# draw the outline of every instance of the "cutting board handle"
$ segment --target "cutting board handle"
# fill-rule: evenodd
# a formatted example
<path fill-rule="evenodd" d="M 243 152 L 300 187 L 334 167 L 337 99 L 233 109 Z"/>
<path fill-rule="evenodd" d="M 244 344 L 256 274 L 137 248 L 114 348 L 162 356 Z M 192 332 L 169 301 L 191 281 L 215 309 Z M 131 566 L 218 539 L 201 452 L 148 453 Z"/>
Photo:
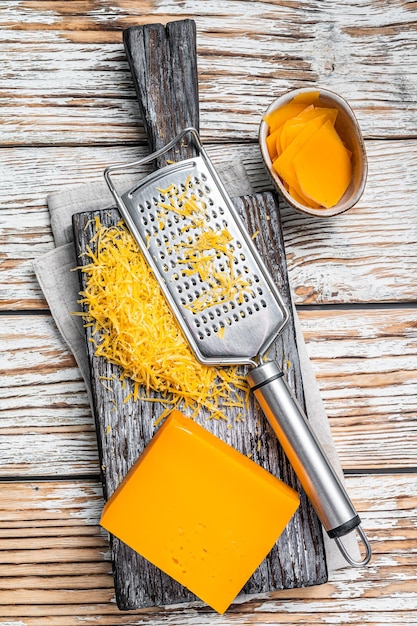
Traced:
<path fill-rule="evenodd" d="M 199 109 L 196 34 L 196 26 L 193 20 L 186 19 L 168 23 L 165 27 L 161 24 L 152 24 L 130 27 L 123 32 L 124 47 L 131 70 L 151 153 L 157 151 L 181 132 L 184 128 L 193 127 L 199 130 Z M 162 167 L 169 161 L 175 161 L 189 158 L 197 154 L 196 148 L 190 143 L 180 145 L 159 159 L 156 163 L 157 168 Z"/>

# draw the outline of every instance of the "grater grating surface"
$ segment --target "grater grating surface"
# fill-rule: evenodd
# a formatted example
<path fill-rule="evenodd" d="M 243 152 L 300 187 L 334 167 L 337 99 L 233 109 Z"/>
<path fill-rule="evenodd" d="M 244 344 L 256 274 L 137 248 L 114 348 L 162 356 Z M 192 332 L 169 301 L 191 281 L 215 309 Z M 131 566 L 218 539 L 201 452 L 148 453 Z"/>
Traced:
<path fill-rule="evenodd" d="M 201 145 L 199 143 L 200 155 L 159 169 L 117 199 L 119 208 L 155 275 L 191 347 L 200 361 L 215 364 L 253 364 L 255 359 L 266 352 L 287 321 L 288 314 L 282 298 Z"/>

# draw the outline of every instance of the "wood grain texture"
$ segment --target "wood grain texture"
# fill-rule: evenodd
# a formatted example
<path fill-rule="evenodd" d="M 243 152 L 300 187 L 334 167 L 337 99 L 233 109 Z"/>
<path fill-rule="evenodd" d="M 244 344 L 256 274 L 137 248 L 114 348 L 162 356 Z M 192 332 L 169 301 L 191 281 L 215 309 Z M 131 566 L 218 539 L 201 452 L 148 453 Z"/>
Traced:
<path fill-rule="evenodd" d="M 196 26 L 194 20 L 179 20 L 168 23 L 165 28 L 162 24 L 129 27 L 123 33 L 124 45 L 131 70 L 149 146 L 150 153 L 159 150 L 186 128 L 193 127 L 199 131 L 199 99 L 198 88 Z M 167 153 L 156 159 L 155 164 L 156 169 L 163 167 L 170 161 L 183 160 L 197 155 L 198 151 L 192 142 L 184 140 Z"/>
<path fill-rule="evenodd" d="M 79 623 L 112 626 L 150 625 L 155 626 L 231 626 L 235 624 L 281 624 L 288 626 L 299 624 L 360 624 L 364 626 L 415 624 L 417 555 L 415 549 L 417 537 L 417 502 L 415 492 L 415 475 L 394 474 L 390 476 L 370 474 L 366 476 L 349 476 L 347 480 L 348 489 L 366 524 L 375 552 L 372 565 L 365 569 L 346 568 L 332 574 L 332 581 L 315 588 L 289 589 L 253 597 L 243 597 L 223 616 L 219 616 L 199 602 L 171 608 L 123 613 L 116 608 L 106 535 L 98 525 L 103 502 L 99 480 L 44 482 L 18 482 L 2 485 L 3 496 L 0 506 L 0 618 L 7 624 L 23 626 L 74 626 Z"/>
<path fill-rule="evenodd" d="M 321 527 L 314 512 L 260 409 L 252 397 L 244 422 L 238 422 L 239 408 L 228 408 L 228 422 L 220 420 L 207 420 L 211 416 L 202 409 L 196 419 L 212 432 L 244 454 L 249 454 L 254 461 L 295 488 L 300 494 L 300 507 L 281 538 L 266 559 L 244 587 L 244 593 L 257 593 L 276 589 L 324 583 L 327 578 Z M 86 326 L 87 348 L 90 362 L 93 399 L 104 495 L 109 498 L 154 434 L 154 422 L 165 409 L 159 402 L 127 401 L 132 390 L 130 384 L 124 388 L 119 379 L 119 371 L 106 360 L 95 356 L 90 327 Z M 120 609 L 129 609 L 188 601 L 192 595 L 113 536 L 111 544 L 117 602 Z M 280 222 L 273 193 L 245 196 L 234 201 L 250 232 L 262 232 L 266 234 L 258 243 L 275 282 L 289 309 L 290 300 Z M 277 361 L 286 373 L 292 387 L 303 407 L 304 399 L 293 321 L 291 320 L 269 354 L 269 358 Z M 97 212 L 86 212 L 74 216 L 74 237 L 78 256 L 82 265 L 89 261 L 83 254 L 89 244 L 94 251 L 95 217 L 99 216 L 101 224 L 114 225 L 121 219 L 117 210 Z M 81 288 L 85 289 L 85 274 L 81 273 Z M 111 390 L 102 381 L 112 379 Z"/>

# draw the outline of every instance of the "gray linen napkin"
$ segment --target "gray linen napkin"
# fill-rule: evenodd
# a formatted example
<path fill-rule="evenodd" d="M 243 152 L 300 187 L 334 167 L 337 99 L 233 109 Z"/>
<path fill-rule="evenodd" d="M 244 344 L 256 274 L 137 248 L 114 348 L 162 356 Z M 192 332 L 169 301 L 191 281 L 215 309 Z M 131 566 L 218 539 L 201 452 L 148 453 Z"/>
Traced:
<path fill-rule="evenodd" d="M 72 215 L 79 212 L 109 208 L 114 205 L 113 198 L 104 180 L 96 183 L 84 184 L 51 194 L 48 199 L 52 230 L 56 248 L 35 260 L 33 264 L 36 275 L 57 326 L 64 339 L 74 356 L 86 385 L 91 404 L 90 378 L 82 317 L 72 315 L 73 311 L 80 310 L 77 302 L 79 291 L 78 274 L 73 269 L 78 265 L 73 244 Z M 296 310 L 293 306 L 297 341 L 304 388 L 307 411 L 310 422 L 335 470 L 343 481 L 343 473 L 332 438 L 328 421 L 318 387 L 306 349 Z M 227 168 L 219 168 L 219 173 L 226 188 L 232 197 L 254 193 L 253 189 L 243 165 L 232 165 L 228 164 Z M 334 541 L 329 539 L 324 531 L 324 539 L 329 576 L 334 571 L 348 565 L 340 553 Z M 342 540 L 354 560 L 361 560 L 356 535 L 352 533 Z M 138 180 L 137 176 L 133 177 L 125 176 L 119 180 L 120 189 L 128 189 Z"/>

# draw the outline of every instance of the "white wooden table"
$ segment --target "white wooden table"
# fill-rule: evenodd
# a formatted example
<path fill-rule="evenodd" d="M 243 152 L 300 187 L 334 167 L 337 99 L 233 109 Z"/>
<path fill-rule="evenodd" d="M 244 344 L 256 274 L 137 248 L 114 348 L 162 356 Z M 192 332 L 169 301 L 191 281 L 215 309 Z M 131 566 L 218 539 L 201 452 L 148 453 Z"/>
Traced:
<path fill-rule="evenodd" d="M 405 0 L 316 1 L 204 0 L 11 0 L 0 2 L 0 157 L 1 161 L 0 288 L 1 327 L 0 502 L 0 624 L 6 626 L 70 626 L 74 624 L 126 625 L 245 624 L 417 624 L 417 30 L 417 5 Z M 365 136 L 369 162 L 368 184 L 360 204 L 340 217 L 320 221 L 305 217 L 282 205 L 282 215 L 290 278 L 309 353 L 320 387 L 350 492 L 373 545 L 374 557 L 368 568 L 340 570 L 326 585 L 280 592 L 234 604 L 223 617 L 200 605 L 120 613 L 115 606 L 107 537 L 98 525 L 102 504 L 95 430 L 82 377 L 51 316 L 32 269 L 32 260 L 54 247 L 45 196 L 73 183 L 99 180 L 106 164 L 127 161 L 146 152 L 145 137 L 122 42 L 122 30 L 131 25 L 194 18 L 197 28 L 202 138 L 214 157 L 222 150 L 243 161 L 256 190 L 269 187 L 257 144 L 257 130 L 263 111 L 273 98 L 289 88 L 316 85 L 341 93 L 355 110 Z"/>

